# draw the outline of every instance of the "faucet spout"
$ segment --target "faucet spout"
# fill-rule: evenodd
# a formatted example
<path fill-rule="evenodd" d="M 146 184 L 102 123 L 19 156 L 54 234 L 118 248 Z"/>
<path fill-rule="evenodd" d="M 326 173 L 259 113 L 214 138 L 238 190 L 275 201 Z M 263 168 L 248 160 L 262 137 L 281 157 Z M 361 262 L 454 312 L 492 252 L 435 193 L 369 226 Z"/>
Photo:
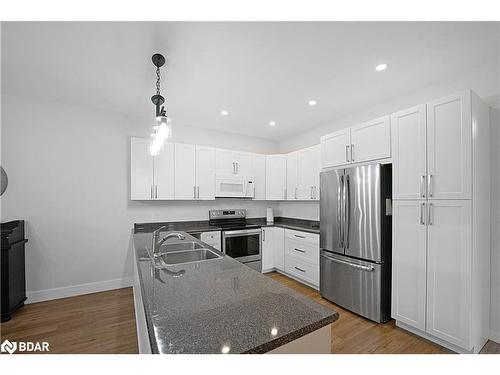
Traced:
<path fill-rule="evenodd" d="M 163 226 L 152 232 L 154 233 L 153 234 L 152 239 L 152 248 L 153 256 L 155 256 L 158 254 L 160 246 L 168 239 L 174 237 L 178 238 L 180 240 L 184 240 L 185 236 L 181 233 L 176 232 L 167 234 L 165 237 L 160 240 L 159 239 L 159 235 L 161 230 L 166 229 L 166 228 L 167 227 Z"/>

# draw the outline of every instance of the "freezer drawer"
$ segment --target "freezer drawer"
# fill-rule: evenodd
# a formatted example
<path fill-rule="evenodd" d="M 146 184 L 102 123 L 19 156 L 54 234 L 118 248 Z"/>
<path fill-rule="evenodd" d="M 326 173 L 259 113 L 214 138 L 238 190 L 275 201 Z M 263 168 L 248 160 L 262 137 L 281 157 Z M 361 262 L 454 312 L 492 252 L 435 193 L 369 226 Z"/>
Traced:
<path fill-rule="evenodd" d="M 322 250 L 320 261 L 320 292 L 323 297 L 342 307 L 376 322 L 388 321 L 387 306 L 383 306 L 382 285 L 383 284 L 382 275 L 384 268 L 383 264 L 378 264 L 357 260 L 331 253 Z"/>

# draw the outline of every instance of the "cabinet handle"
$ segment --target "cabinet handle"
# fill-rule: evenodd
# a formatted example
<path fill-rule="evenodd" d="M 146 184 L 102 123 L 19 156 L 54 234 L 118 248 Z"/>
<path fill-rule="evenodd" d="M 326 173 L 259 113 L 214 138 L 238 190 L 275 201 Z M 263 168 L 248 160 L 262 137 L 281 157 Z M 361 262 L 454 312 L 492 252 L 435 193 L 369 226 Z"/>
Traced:
<path fill-rule="evenodd" d="M 297 248 L 294 248 L 294 250 L 301 253 L 305 253 L 305 251 Z"/>
<path fill-rule="evenodd" d="M 427 183 L 428 184 L 427 189 L 429 197 L 431 197 L 433 196 L 432 187 L 432 179 L 433 175 L 429 173 Z"/>
<path fill-rule="evenodd" d="M 236 174 L 239 174 L 239 163 L 238 162 L 234 163 L 236 164 Z"/>
<path fill-rule="evenodd" d="M 432 216 L 431 212 L 433 205 L 433 203 L 429 203 L 428 208 L 428 225 L 433 225 Z"/>
<path fill-rule="evenodd" d="M 313 186 L 311 186 L 310 195 L 310 199 L 313 199 Z"/>
<path fill-rule="evenodd" d="M 424 184 L 425 180 L 425 175 L 422 175 L 420 178 L 420 193 L 421 197 L 425 197 L 425 187 L 424 189 L 425 182 Z"/>
<path fill-rule="evenodd" d="M 294 267 L 295 269 L 304 273 L 307 272 L 305 270 L 298 267 Z"/>
<path fill-rule="evenodd" d="M 193 198 L 196 199 L 196 186 L 193 186 Z"/>
<path fill-rule="evenodd" d="M 155 199 L 158 199 L 158 187 L 159 186 L 155 185 Z"/>
<path fill-rule="evenodd" d="M 287 189 L 285 186 L 284 191 L 284 198 L 286 201 L 287 197 Z"/>
<path fill-rule="evenodd" d="M 420 223 L 421 225 L 425 225 L 424 216 L 425 203 L 421 203 L 420 212 Z"/>
<path fill-rule="evenodd" d="M 153 199 L 153 185 L 151 185 L 150 188 L 150 198 Z"/>
<path fill-rule="evenodd" d="M 266 234 L 266 232 L 263 228 L 262 232 L 263 236 L 262 241 L 265 242 Z"/>
<path fill-rule="evenodd" d="M 297 192 L 298 188 L 296 186 L 295 188 L 295 193 L 294 196 L 296 200 L 297 198 Z"/>
<path fill-rule="evenodd" d="M 199 192 L 200 188 L 201 187 L 197 186 L 197 199 L 200 199 L 200 195 Z"/>
<path fill-rule="evenodd" d="M 305 238 L 307 237 L 295 234 L 294 236 L 298 238 L 306 239 Z"/>
<path fill-rule="evenodd" d="M 346 160 L 347 162 L 351 161 L 349 159 L 349 145 L 346 145 Z"/>
<path fill-rule="evenodd" d="M 350 149 L 351 157 L 351 162 L 355 160 L 354 157 L 354 144 L 351 144 L 351 151 Z"/>
<path fill-rule="evenodd" d="M 235 162 L 232 163 L 233 167 L 233 174 L 236 174 L 235 163 Z"/>

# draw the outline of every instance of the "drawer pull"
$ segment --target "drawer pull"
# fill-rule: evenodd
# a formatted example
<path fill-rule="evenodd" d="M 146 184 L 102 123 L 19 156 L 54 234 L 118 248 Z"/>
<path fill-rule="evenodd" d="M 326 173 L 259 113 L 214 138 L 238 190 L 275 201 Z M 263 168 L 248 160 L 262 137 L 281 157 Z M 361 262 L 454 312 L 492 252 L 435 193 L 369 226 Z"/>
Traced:
<path fill-rule="evenodd" d="M 307 272 L 305 270 L 298 267 L 294 267 L 295 269 L 304 273 Z"/>
<path fill-rule="evenodd" d="M 305 251 L 297 248 L 294 248 L 294 250 L 301 253 L 305 253 Z"/>
<path fill-rule="evenodd" d="M 295 234 L 294 236 L 298 238 L 306 239 L 305 238 L 307 237 Z"/>

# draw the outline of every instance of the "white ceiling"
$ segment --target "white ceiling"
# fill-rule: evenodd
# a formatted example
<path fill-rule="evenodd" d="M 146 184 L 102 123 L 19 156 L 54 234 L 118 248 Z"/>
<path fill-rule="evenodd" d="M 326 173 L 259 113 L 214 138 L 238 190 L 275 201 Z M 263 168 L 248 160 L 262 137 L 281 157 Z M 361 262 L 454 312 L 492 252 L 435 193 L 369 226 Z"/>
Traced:
<path fill-rule="evenodd" d="M 155 69 L 151 62 L 151 54 L 158 52 L 167 57 L 166 69 L 162 69 L 162 93 L 167 99 L 167 112 L 176 124 L 184 124 L 279 140 L 295 135 L 309 128 L 322 125 L 334 118 L 414 90 L 477 65 L 498 54 L 498 23 L 439 23 L 417 22 L 408 23 L 332 22 L 235 22 L 229 23 L 157 22 L 51 23 L 2 23 L 2 91 L 80 104 L 146 118 L 154 115 L 150 98 L 155 92 Z M 373 69 L 379 62 L 387 62 L 390 67 L 384 72 L 378 73 Z M 308 107 L 309 98 L 319 101 L 316 107 Z M 224 117 L 219 114 L 222 109 L 229 110 L 229 115 Z M 267 125 L 272 120 L 278 124 L 274 127 Z"/>

